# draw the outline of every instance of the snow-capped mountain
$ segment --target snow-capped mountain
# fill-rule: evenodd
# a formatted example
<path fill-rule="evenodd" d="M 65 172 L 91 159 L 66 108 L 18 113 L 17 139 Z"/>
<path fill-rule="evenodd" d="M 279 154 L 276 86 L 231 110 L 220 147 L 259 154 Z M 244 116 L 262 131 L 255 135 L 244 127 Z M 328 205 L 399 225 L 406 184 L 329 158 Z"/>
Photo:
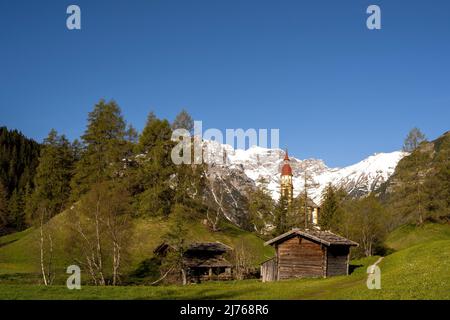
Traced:
<path fill-rule="evenodd" d="M 294 196 L 296 196 L 304 190 L 305 172 L 308 178 L 308 194 L 315 202 L 320 203 L 322 192 L 328 183 L 344 187 L 349 193 L 355 196 L 362 196 L 376 189 L 393 174 L 398 163 L 407 153 L 397 151 L 389 153 L 377 153 L 351 166 L 340 168 L 329 168 L 322 160 L 314 159 L 301 160 L 290 156 L 290 163 L 293 170 Z M 280 149 L 268 149 L 254 146 L 246 150 L 234 149 L 229 145 L 220 144 L 213 141 L 204 141 L 205 159 L 216 171 L 215 175 L 217 176 L 217 168 L 234 171 L 236 176 L 244 176 L 252 181 L 257 185 L 260 178 L 265 179 L 274 199 L 278 199 L 279 195 L 280 175 L 280 168 L 282 164 L 285 152 Z"/>

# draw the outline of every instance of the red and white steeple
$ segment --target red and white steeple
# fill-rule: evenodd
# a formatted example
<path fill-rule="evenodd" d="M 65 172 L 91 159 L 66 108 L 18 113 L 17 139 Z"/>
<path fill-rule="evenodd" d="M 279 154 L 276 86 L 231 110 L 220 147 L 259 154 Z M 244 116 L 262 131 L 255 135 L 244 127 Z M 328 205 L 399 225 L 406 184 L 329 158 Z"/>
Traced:
<path fill-rule="evenodd" d="M 290 161 L 287 149 L 286 151 L 283 163 L 281 170 L 281 187 L 280 194 L 283 198 L 283 196 L 287 198 L 289 204 L 291 204 L 293 199 L 293 194 L 292 169 L 290 165 Z"/>

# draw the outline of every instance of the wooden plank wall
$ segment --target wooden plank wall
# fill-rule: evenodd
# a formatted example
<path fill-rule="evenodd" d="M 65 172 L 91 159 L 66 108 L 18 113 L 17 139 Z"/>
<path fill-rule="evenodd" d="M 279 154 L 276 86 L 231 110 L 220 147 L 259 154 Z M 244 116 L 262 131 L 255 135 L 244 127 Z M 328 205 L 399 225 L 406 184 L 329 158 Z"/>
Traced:
<path fill-rule="evenodd" d="M 324 252 L 319 244 L 297 236 L 283 242 L 278 245 L 277 253 L 278 259 L 278 280 L 306 277 L 322 277 L 324 274 Z"/>
<path fill-rule="evenodd" d="M 327 255 L 327 276 L 348 275 L 348 263 L 349 247 L 329 247 Z"/>
<path fill-rule="evenodd" d="M 265 262 L 261 265 L 261 270 L 262 282 L 266 282 L 275 281 L 277 280 L 277 268 L 276 257 L 272 259 Z"/>

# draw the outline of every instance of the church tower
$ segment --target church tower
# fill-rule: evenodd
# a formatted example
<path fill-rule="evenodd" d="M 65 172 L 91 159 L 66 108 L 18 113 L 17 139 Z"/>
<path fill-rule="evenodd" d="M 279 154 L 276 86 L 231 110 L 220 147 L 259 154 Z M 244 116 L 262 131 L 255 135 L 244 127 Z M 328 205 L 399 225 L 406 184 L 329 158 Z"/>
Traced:
<path fill-rule="evenodd" d="M 284 158 L 283 165 L 281 171 L 281 186 L 280 195 L 286 197 L 289 205 L 292 203 L 293 197 L 293 184 L 292 179 L 293 175 L 292 173 L 292 169 L 290 165 L 290 161 L 287 150 Z"/>

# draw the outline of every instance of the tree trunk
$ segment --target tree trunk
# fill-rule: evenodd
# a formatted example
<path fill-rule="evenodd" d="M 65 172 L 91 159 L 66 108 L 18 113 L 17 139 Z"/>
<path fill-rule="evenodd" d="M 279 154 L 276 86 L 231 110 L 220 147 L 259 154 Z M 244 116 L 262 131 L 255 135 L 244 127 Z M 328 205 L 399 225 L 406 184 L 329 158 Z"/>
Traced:
<path fill-rule="evenodd" d="M 44 239 L 44 233 L 43 229 L 44 219 L 43 213 L 41 213 L 40 222 L 40 258 L 41 272 L 43 277 L 43 281 L 45 286 L 48 286 L 48 282 L 45 267 L 45 255 L 44 244 L 45 246 Z"/>
<path fill-rule="evenodd" d="M 47 279 L 48 283 L 50 286 L 53 282 L 53 280 L 54 276 L 52 271 L 53 265 L 52 267 L 53 257 L 53 241 L 52 236 L 49 232 L 48 238 L 49 242 L 49 253 L 48 262 Z"/>
<path fill-rule="evenodd" d="M 186 271 L 183 267 L 181 270 L 182 276 L 182 284 L 185 285 L 187 284 L 187 280 Z"/>
<path fill-rule="evenodd" d="M 102 251 L 100 235 L 100 223 L 99 219 L 100 201 L 98 201 L 97 204 L 96 212 L 95 217 L 96 240 L 97 265 L 98 269 L 99 277 L 100 277 L 99 282 L 100 285 L 104 286 L 106 283 L 103 272 L 103 268 Z"/>

